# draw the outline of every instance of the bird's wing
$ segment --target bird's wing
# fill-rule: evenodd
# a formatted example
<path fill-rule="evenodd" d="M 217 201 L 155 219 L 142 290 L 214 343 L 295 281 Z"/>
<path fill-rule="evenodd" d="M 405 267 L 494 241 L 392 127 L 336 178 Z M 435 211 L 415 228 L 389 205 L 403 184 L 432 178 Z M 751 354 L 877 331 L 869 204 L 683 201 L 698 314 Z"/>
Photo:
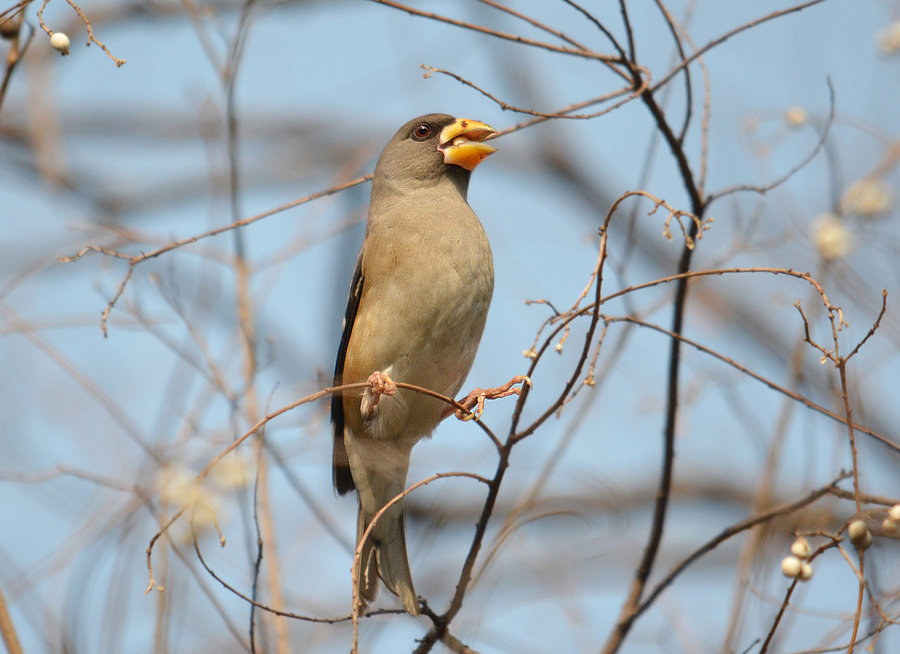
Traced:
<path fill-rule="evenodd" d="M 333 484 L 339 494 L 343 495 L 356 488 L 352 477 L 344 440 L 344 432 L 345 424 L 342 393 L 336 393 L 332 395 L 331 414 L 334 436 L 333 449 Z M 334 379 L 335 386 L 343 383 L 343 375 L 346 355 L 358 309 L 362 292 L 364 281 L 362 270 L 362 252 L 358 257 L 349 292 L 343 326 L 343 330 L 335 364 Z"/>

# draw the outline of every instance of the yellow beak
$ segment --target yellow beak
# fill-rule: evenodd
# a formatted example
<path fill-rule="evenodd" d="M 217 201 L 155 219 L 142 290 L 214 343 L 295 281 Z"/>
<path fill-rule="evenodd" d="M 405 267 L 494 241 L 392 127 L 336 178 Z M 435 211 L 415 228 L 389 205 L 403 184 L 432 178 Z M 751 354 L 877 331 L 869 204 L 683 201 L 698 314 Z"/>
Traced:
<path fill-rule="evenodd" d="M 444 127 L 440 134 L 440 144 L 437 149 L 443 153 L 445 163 L 457 165 L 471 171 L 482 161 L 497 149 L 482 142 L 497 131 L 486 124 L 478 121 L 467 119 L 457 119 L 452 123 Z"/>

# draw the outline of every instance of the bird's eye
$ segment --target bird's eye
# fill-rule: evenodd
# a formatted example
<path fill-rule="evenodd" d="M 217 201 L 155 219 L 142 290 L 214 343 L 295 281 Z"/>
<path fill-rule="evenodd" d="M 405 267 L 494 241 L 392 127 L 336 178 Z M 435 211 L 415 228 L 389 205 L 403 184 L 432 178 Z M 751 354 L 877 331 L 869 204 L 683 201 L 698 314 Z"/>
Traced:
<path fill-rule="evenodd" d="M 425 123 L 422 123 L 415 126 L 412 133 L 414 139 L 420 141 L 427 139 L 431 135 L 432 131 L 431 126 Z"/>

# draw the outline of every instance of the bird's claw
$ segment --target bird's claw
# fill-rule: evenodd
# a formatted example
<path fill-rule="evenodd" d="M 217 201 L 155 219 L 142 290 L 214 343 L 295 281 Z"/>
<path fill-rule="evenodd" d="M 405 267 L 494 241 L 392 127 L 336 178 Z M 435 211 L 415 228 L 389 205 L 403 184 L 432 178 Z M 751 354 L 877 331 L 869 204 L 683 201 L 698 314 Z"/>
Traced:
<path fill-rule="evenodd" d="M 449 406 L 446 412 L 446 416 L 452 411 L 458 419 L 466 421 L 481 417 L 487 399 L 498 399 L 512 395 L 520 395 L 525 384 L 530 387 L 532 383 L 529 377 L 522 375 L 517 375 L 506 383 L 498 387 L 487 389 L 475 388 L 459 403 L 461 407 L 454 410 Z"/>
<path fill-rule="evenodd" d="M 360 405 L 360 412 L 363 419 L 367 421 L 373 419 L 377 413 L 378 405 L 382 395 L 393 396 L 397 390 L 396 385 L 387 373 L 383 373 L 379 371 L 374 371 L 367 380 L 368 385 L 363 394 Z"/>

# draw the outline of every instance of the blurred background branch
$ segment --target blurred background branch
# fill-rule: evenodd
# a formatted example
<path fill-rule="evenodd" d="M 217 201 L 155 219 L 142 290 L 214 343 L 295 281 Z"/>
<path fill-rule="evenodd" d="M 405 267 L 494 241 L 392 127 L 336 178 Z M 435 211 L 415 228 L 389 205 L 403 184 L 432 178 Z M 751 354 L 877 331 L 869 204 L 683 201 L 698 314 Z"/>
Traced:
<path fill-rule="evenodd" d="M 900 4 L 769 1 L 725 7 L 720 3 L 430 2 L 119 0 L 19 1 L 0 8 L 5 64 L 0 94 L 1 344 L 5 371 L 0 496 L 3 507 L 0 631 L 9 650 L 35 651 L 346 651 L 352 639 L 350 575 L 356 507 L 331 493 L 326 405 L 292 409 L 217 460 L 260 419 L 328 387 L 347 285 L 362 234 L 373 160 L 395 128 L 412 116 L 436 110 L 481 119 L 498 127 L 497 152 L 473 180 L 470 196 L 494 246 L 497 288 L 481 351 L 467 386 L 489 386 L 527 372 L 535 384 L 520 398 L 489 402 L 481 419 L 497 442 L 470 423 L 449 420 L 414 453 L 409 484 L 455 469 L 493 481 L 488 488 L 457 478 L 415 489 L 406 500 L 412 574 L 428 608 L 418 621 L 401 614 L 387 592 L 359 626 L 359 651 L 546 652 L 617 651 L 894 651 L 899 641 L 897 530 L 891 509 L 900 499 L 897 385 L 900 320 L 891 299 L 897 286 L 899 127 L 896 112 Z M 148 540 L 183 508 L 152 553 L 156 590 L 144 597 Z M 69 57 L 50 42 L 66 33 Z M 805 558 L 793 552 L 801 536 L 811 549 Z M 815 282 L 807 293 L 790 276 Z"/>

